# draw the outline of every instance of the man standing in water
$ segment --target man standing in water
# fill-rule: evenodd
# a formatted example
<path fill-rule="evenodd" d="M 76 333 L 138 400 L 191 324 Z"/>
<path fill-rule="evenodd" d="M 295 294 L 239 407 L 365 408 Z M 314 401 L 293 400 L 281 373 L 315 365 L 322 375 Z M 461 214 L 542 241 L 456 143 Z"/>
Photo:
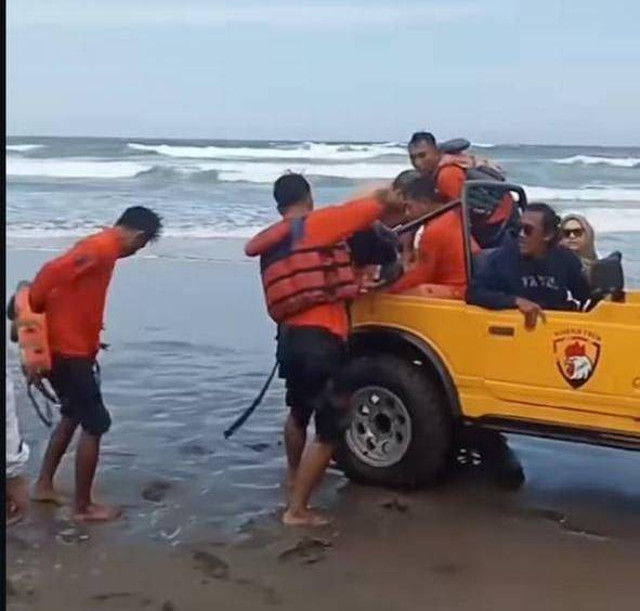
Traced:
<path fill-rule="evenodd" d="M 128 257 L 159 237 L 162 219 L 154 212 L 144 207 L 133 207 L 126 210 L 114 226 L 80 241 L 66 253 L 43 266 L 30 287 L 30 305 L 34 312 L 46 314 L 49 346 L 52 354 L 51 382 L 61 402 L 61 420 L 52 433 L 33 495 L 33 500 L 61 504 L 62 500 L 54 487 L 54 476 L 79 424 L 83 428 L 76 451 L 74 518 L 79 521 L 109 521 L 119 516 L 117 509 L 95 503 L 92 497 L 92 487 L 98 461 L 101 436 L 110 429 L 111 418 L 103 403 L 100 387 L 96 375 L 96 356 L 100 348 L 100 338 L 107 292 L 117 259 Z"/>
<path fill-rule="evenodd" d="M 365 230 L 384 215 L 403 207 L 391 189 L 380 191 L 373 196 L 337 206 L 315 210 L 310 185 L 302 175 L 290 173 L 280 177 L 274 184 L 274 197 L 283 220 L 260 233 L 247 244 L 245 251 L 249 256 L 261 256 L 261 273 L 269 313 L 279 326 L 277 353 L 281 376 L 286 382 L 286 399 L 290 412 L 285 427 L 285 438 L 288 466 L 288 504 L 282 520 L 287 525 L 321 526 L 329 520 L 309 508 L 310 497 L 322 479 L 344 427 L 344 415 L 348 406 L 348 390 L 339 377 L 345 361 L 349 322 L 346 302 L 358 295 L 359 287 L 344 241 L 358 231 Z M 316 438 L 306 445 L 306 430 L 312 414 L 315 418 Z"/>

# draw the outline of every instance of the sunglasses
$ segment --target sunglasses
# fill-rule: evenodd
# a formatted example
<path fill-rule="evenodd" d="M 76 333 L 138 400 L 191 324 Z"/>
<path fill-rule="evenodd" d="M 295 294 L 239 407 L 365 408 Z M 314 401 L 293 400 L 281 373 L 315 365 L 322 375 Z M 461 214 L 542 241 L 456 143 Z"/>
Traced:
<path fill-rule="evenodd" d="M 584 234 L 584 230 L 581 228 L 575 228 L 573 229 L 564 229 L 562 233 L 565 238 L 576 238 L 580 237 Z"/>

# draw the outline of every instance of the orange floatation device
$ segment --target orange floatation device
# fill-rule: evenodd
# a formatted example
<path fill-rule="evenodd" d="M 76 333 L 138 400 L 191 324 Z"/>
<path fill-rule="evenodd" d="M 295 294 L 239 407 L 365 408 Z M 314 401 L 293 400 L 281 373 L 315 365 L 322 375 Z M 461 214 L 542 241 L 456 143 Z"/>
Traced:
<path fill-rule="evenodd" d="M 24 374 L 29 381 L 48 376 L 51 369 L 51 356 L 48 343 L 46 318 L 44 314 L 37 314 L 31 309 L 29 301 L 29 283 L 21 282 L 18 286 L 15 296 L 15 321 L 20 355 L 20 359 Z"/>
<path fill-rule="evenodd" d="M 52 365 L 51 354 L 49 347 L 46 319 L 46 315 L 35 313 L 31 308 L 29 298 L 30 283 L 23 281 L 18 284 L 16 292 L 10 301 L 7 314 L 12 323 L 11 339 L 18 344 L 21 367 L 27 381 L 27 392 L 40 419 L 48 426 L 52 426 L 52 414 L 51 403 L 58 403 L 58 399 L 48 383 Z M 45 404 L 44 408 L 37 402 L 33 394 L 34 387 L 45 397 Z"/>

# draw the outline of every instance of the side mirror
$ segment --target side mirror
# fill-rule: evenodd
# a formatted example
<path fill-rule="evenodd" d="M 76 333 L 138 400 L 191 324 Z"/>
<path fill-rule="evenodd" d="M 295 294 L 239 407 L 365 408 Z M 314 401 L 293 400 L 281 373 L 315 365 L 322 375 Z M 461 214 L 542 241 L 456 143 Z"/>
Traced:
<path fill-rule="evenodd" d="M 467 223 L 466 231 L 473 237 L 482 249 L 494 248 L 500 246 L 508 233 L 516 228 L 521 215 L 527 204 L 527 199 L 523 188 L 517 185 L 496 180 L 467 180 L 463 188 L 462 198 L 465 222 Z M 501 222 L 488 222 L 496 210 L 506 201 L 511 200 L 511 213 Z"/>
<path fill-rule="evenodd" d="M 593 263 L 590 273 L 590 282 L 594 296 L 600 295 L 604 296 L 611 295 L 614 301 L 624 301 L 624 274 L 622 266 L 622 257 L 621 253 L 616 251 L 604 258 Z"/>

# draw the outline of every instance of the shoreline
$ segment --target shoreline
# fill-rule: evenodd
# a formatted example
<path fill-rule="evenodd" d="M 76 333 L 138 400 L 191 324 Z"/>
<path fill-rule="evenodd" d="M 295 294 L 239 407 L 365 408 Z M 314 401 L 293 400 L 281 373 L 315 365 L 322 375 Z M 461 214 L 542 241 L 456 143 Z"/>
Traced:
<path fill-rule="evenodd" d="M 518 493 L 508 493 L 491 486 L 480 471 L 462 472 L 440 488 L 408 494 L 353 485 L 331 470 L 316 500 L 337 518 L 332 528 L 309 531 L 280 527 L 284 462 L 281 432 L 285 414 L 281 384 L 276 382 L 253 417 L 233 439 L 225 443 L 221 432 L 256 395 L 272 365 L 275 331 L 264 310 L 258 273 L 252 261 L 242 266 L 241 240 L 211 243 L 203 255 L 217 259 L 212 265 L 193 265 L 191 260 L 131 258 L 116 271 L 107 311 L 105 340 L 113 345 L 102 357 L 105 400 L 113 416 L 114 426 L 105 438 L 96 489 L 98 499 L 125 506 L 125 519 L 108 526 L 78 527 L 70 522 L 67 510 L 32 504 L 29 519 L 6 533 L 8 609 L 83 611 L 87 609 L 181 611 L 276 609 L 414 611 L 418 604 L 434 611 L 566 610 L 599 611 L 615 600 L 617 609 L 632 609 L 637 602 L 637 567 L 640 562 L 640 453 L 516 437 L 509 440 L 523 462 L 528 481 Z M 17 387 L 21 432 L 33 450 L 27 472 L 33 482 L 48 434 Z M 7 287 L 32 274 L 50 255 L 44 251 L 7 249 Z M 68 455 L 62 466 L 62 490 L 72 491 L 73 459 Z M 178 254 L 168 242 L 165 252 L 148 254 Z M 186 242 L 179 255 L 191 253 Z"/>
<path fill-rule="evenodd" d="M 528 504 L 525 495 L 497 490 L 472 474 L 460 475 L 434 491 L 406 494 L 344 484 L 333 506 L 336 523 L 326 528 L 307 530 L 281 527 L 274 512 L 251 520 L 229 540 L 214 530 L 204 528 L 196 539 L 173 546 L 170 540 L 141 542 L 112 535 L 123 528 L 123 523 L 79 529 L 60 522 L 56 533 L 49 508 L 38 508 L 32 518 L 49 527 L 37 537 L 27 523 L 9 531 L 7 538 L 8 609 L 61 609 L 79 611 L 96 606 L 105 609 L 203 610 L 208 609 L 326 609 L 327 604 L 338 610 L 382 609 L 413 610 L 418 603 L 435 610 L 493 611 L 579 608 L 584 611 L 599 611 L 615 600 L 617 610 L 633 609 L 637 600 L 636 567 L 640 559 L 640 523 L 629 515 L 622 530 L 613 499 L 605 517 L 583 507 L 592 497 L 587 492 L 572 501 L 583 508 L 583 515 L 573 515 L 554 503 Z M 559 492 L 566 501 L 576 494 Z"/>

